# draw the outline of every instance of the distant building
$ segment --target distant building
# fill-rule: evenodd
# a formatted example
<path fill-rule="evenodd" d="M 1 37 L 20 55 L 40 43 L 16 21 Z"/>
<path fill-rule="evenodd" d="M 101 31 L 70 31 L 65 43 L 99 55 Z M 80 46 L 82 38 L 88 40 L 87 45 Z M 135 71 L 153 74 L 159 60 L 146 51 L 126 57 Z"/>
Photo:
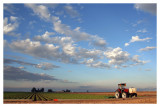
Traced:
<path fill-rule="evenodd" d="M 53 92 L 52 89 L 48 89 L 48 92 Z"/>

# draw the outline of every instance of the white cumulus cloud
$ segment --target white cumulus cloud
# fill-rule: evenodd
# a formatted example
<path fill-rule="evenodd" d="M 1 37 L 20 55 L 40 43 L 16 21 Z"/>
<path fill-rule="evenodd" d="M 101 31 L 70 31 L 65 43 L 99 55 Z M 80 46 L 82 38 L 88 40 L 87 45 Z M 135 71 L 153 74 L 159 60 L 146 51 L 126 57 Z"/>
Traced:
<path fill-rule="evenodd" d="M 130 42 L 137 42 L 146 41 L 151 39 L 153 39 L 148 37 L 146 38 L 140 39 L 139 36 L 132 36 L 132 40 L 131 38 Z"/>
<path fill-rule="evenodd" d="M 132 36 L 131 40 L 127 43 L 125 43 L 125 46 L 127 46 L 131 44 L 129 43 L 138 42 L 148 41 L 153 38 L 145 37 L 147 38 L 142 38 L 142 39 L 138 37 L 140 36 Z"/>
<path fill-rule="evenodd" d="M 4 34 L 12 36 L 16 36 L 20 35 L 13 32 L 19 27 L 19 24 L 17 20 L 18 20 L 18 18 L 13 16 L 10 16 L 10 18 L 5 17 L 4 20 L 4 24 L 3 22 L 4 26 L 3 24 L 3 30 Z M 10 23 L 9 21 L 10 19 Z"/>
<path fill-rule="evenodd" d="M 129 43 L 125 43 L 125 46 L 129 46 Z"/>
<path fill-rule="evenodd" d="M 79 29 L 75 28 L 77 29 L 72 30 L 70 27 L 70 26 L 63 24 L 62 24 L 61 20 L 57 19 L 59 20 L 54 21 L 53 26 L 54 24 L 54 30 L 59 33 L 62 34 L 67 35 L 65 36 L 70 36 L 75 40 L 77 41 L 88 40 L 90 39 L 91 35 L 85 32 L 80 32 Z"/>
<path fill-rule="evenodd" d="M 123 67 L 124 65 L 128 67 L 127 63 L 130 62 L 134 63 L 131 65 L 135 65 L 144 64 L 148 62 L 146 61 L 139 60 L 139 56 L 138 55 L 136 56 L 130 57 L 130 54 L 128 52 L 124 51 L 119 47 L 105 51 L 93 49 L 86 49 L 79 47 L 73 47 L 74 49 L 73 48 L 72 50 L 72 46 L 67 46 L 65 43 L 65 46 L 57 46 L 53 44 L 47 44 L 49 43 L 43 44 L 42 44 L 38 41 L 32 41 L 29 39 L 25 39 L 27 40 L 19 40 L 8 43 L 8 47 L 9 47 L 14 51 L 30 55 L 38 58 L 42 58 L 50 60 L 54 60 L 65 63 L 84 64 L 91 67 L 100 68 L 109 68 L 116 65 L 120 68 L 121 66 Z M 41 63 L 39 64 L 35 64 L 34 63 L 35 67 L 40 68 L 46 70 L 51 69 L 56 67 L 58 67 L 49 63 Z M 98 60 L 102 59 L 105 60 L 103 59 L 107 58 L 106 63 Z M 61 40 L 63 40 L 62 37 Z"/>
<path fill-rule="evenodd" d="M 76 48 L 74 44 L 73 45 L 74 42 L 71 37 L 61 37 L 57 36 L 53 37 L 50 36 L 55 34 L 52 32 L 50 32 L 46 31 L 43 35 L 39 35 L 34 38 L 36 40 L 48 43 L 51 43 L 59 45 L 63 48 L 62 49 L 64 52 L 65 53 L 69 55 L 74 55 L 75 53 L 75 48 Z"/>
<path fill-rule="evenodd" d="M 53 23 L 53 30 L 57 33 L 61 34 L 61 36 L 55 36 L 55 33 L 46 31 L 44 34 L 41 34 L 34 37 L 34 41 L 30 40 L 31 39 L 13 41 L 7 45 L 14 51 L 30 55 L 38 58 L 42 58 L 50 60 L 55 60 L 57 61 L 66 63 L 85 64 L 88 66 L 98 68 L 111 68 L 109 67 L 113 66 L 116 68 L 124 67 L 128 67 L 128 62 L 131 62 L 136 65 L 139 64 L 144 64 L 148 62 L 146 61 L 139 60 L 139 56 L 137 55 L 136 55 L 132 57 L 130 55 L 127 51 L 124 51 L 119 47 L 112 49 L 108 50 L 105 48 L 106 50 L 99 50 L 95 48 L 93 49 L 87 49 L 80 47 L 79 48 L 75 42 L 84 41 L 88 42 L 94 46 L 100 47 L 106 47 L 107 41 L 97 35 L 93 35 L 88 33 L 81 30 L 81 27 L 75 27 L 74 29 L 70 26 L 66 24 L 62 23 L 62 22 L 59 17 L 53 16 L 51 16 L 47 6 L 45 5 L 29 4 L 25 4 L 25 5 L 33 10 L 34 14 L 38 15 L 41 19 L 46 20 Z M 127 46 L 134 42 L 147 41 L 151 39 L 152 38 L 146 37 L 148 38 L 139 38 L 139 36 L 132 36 L 132 39 L 127 43 L 125 43 L 125 46 Z M 41 63 L 36 65 L 37 68 L 40 68 L 46 70 L 54 68 L 55 66 L 49 63 Z M 76 17 L 76 11 L 74 9 L 71 5 L 66 5 L 66 11 L 71 12 L 69 13 L 74 13 L 72 17 Z M 16 22 L 17 18 L 13 16 L 9 18 L 13 25 L 15 21 Z M 4 18 L 4 25 L 8 25 L 8 18 Z M 9 26 L 10 28 L 8 32 L 14 31 L 16 29 L 12 29 L 11 30 L 12 26 Z M 98 61 L 102 59 L 103 60 L 108 59 L 104 62 L 100 61 Z M 145 32 L 145 30 L 141 31 L 137 31 L 140 32 Z M 5 45 L 8 41 L 4 41 Z M 142 22 L 137 22 L 137 24 L 141 23 Z"/>
<path fill-rule="evenodd" d="M 34 13 L 40 17 L 41 18 L 45 20 L 50 20 L 50 14 L 48 9 L 47 6 L 43 5 L 29 4 L 25 4 L 26 7 L 27 5 L 27 7 L 32 9 Z"/>
<path fill-rule="evenodd" d="M 89 34 L 85 32 L 80 31 L 80 27 L 74 28 L 76 29 L 71 29 L 70 26 L 66 25 L 67 24 L 62 24 L 61 19 L 60 21 L 59 17 L 55 17 L 51 18 L 53 19 L 54 30 L 57 32 L 61 34 L 63 34 L 67 36 L 69 36 L 73 38 L 73 40 L 78 41 L 89 41 L 92 45 L 100 47 L 105 47 L 107 43 L 106 42 L 103 38 L 101 38 L 98 36 Z"/>
<path fill-rule="evenodd" d="M 109 59 L 109 64 L 118 65 L 124 64 L 125 62 L 129 61 L 129 55 L 131 55 L 127 52 L 125 51 L 121 51 L 123 50 L 119 47 L 118 47 L 116 48 L 115 48 L 110 51 L 108 51 L 104 52 L 104 55 L 107 56 L 105 57 Z"/>
<path fill-rule="evenodd" d="M 95 45 L 93 46 L 104 47 L 106 45 L 106 41 L 102 38 L 101 38 L 98 36 L 89 34 L 85 32 L 80 31 L 80 27 L 74 28 L 76 29 L 71 29 L 71 27 L 65 24 L 63 24 L 59 17 L 53 16 L 52 17 L 46 5 L 42 5 L 30 4 L 26 4 L 24 5 L 32 9 L 34 13 L 44 20 L 47 21 L 45 20 L 50 21 L 54 22 L 53 23 L 54 28 L 53 28 L 56 32 L 72 38 L 75 41 L 87 41 L 91 42 L 91 44 Z M 71 5 L 67 5 L 64 7 L 66 11 L 74 16 L 78 15 L 78 13 Z M 51 19 L 53 20 L 50 20 Z"/>
<path fill-rule="evenodd" d="M 60 56 L 59 53 L 59 49 L 58 51 L 59 47 L 57 46 L 52 45 L 54 44 L 48 44 L 42 45 L 40 42 L 36 41 L 32 41 L 29 39 L 25 39 L 27 40 L 22 40 L 14 41 L 9 45 L 11 49 L 13 49 L 15 51 L 31 55 L 32 56 L 43 58 L 50 59 L 55 59 L 55 58 Z"/>

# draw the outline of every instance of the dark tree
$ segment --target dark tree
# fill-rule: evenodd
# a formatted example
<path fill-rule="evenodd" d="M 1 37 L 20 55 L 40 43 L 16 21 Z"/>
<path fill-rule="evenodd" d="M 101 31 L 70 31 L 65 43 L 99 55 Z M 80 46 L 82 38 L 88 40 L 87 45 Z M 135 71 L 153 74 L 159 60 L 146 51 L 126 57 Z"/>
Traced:
<path fill-rule="evenodd" d="M 69 90 L 67 88 L 65 92 L 72 92 Z"/>
<path fill-rule="evenodd" d="M 40 92 L 44 92 L 44 88 L 43 87 L 40 91 Z"/>
<path fill-rule="evenodd" d="M 34 86 L 31 91 L 32 92 L 36 92 L 36 88 Z"/>

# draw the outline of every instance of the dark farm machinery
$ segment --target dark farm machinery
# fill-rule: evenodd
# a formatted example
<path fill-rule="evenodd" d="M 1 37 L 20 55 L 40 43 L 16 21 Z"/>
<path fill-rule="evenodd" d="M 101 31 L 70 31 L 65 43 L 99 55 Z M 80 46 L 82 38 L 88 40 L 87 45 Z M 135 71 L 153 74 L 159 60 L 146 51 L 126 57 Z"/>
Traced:
<path fill-rule="evenodd" d="M 126 89 L 128 88 L 124 88 L 126 87 L 126 83 L 120 83 L 119 85 L 118 83 L 118 88 L 115 92 L 115 98 L 126 98 L 133 97 L 137 97 L 137 95 L 136 88 L 130 87 L 132 88 Z"/>

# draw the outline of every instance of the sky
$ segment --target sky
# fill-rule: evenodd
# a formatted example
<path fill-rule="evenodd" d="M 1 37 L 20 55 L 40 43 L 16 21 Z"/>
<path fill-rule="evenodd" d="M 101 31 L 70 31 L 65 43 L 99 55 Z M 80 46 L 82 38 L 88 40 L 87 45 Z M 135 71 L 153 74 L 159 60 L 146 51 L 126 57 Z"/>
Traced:
<path fill-rule="evenodd" d="M 127 83 L 127 88 L 131 87 L 135 87 L 140 90 L 141 89 L 151 90 L 156 89 L 157 85 L 157 69 L 156 71 L 157 66 L 156 61 L 157 57 L 156 53 L 157 27 L 156 29 L 157 23 L 156 4 L 106 4 L 108 3 L 98 4 L 55 4 L 52 3 L 48 4 L 28 4 L 30 3 L 22 4 L 7 4 L 3 3 L 3 9 L 4 13 L 3 20 L 4 66 L 4 91 L 30 91 L 32 87 L 41 88 L 57 90 L 69 89 L 73 91 L 114 91 L 117 87 L 117 83 Z"/>

